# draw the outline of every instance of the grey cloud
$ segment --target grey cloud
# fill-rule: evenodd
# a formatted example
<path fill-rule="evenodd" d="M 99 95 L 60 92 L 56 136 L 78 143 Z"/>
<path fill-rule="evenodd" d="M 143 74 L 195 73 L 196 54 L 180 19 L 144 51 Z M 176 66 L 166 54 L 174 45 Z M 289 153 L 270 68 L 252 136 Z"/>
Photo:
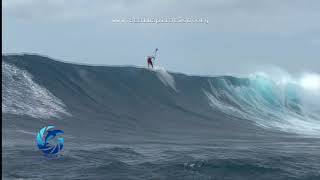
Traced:
<path fill-rule="evenodd" d="M 312 0 L 303 1 L 299 0 L 218 0 L 205 0 L 199 1 L 193 0 L 187 1 L 175 0 L 177 1 L 163 0 L 162 1 L 150 0 L 129 1 L 129 0 L 112 1 L 94 0 L 96 1 L 86 0 L 6 0 L 4 3 L 4 16 L 30 20 L 85 20 L 90 20 L 103 22 L 114 17 L 147 16 L 182 16 L 205 17 L 209 19 L 210 23 L 208 29 L 215 31 L 230 31 L 283 32 L 294 32 L 307 31 L 315 29 L 320 29 L 320 24 L 315 21 L 320 18 L 320 1 Z"/>
<path fill-rule="evenodd" d="M 102 64 L 131 64 L 140 65 L 144 63 L 145 55 L 153 51 L 154 46 L 161 49 L 159 56 L 161 65 L 176 71 L 200 74 L 214 74 L 226 72 L 241 72 L 251 66 L 269 64 L 282 67 L 291 72 L 297 72 L 304 69 L 319 72 L 319 49 L 320 11 L 320 1 L 316 0 L 206 0 L 199 1 L 193 0 L 121 0 L 115 1 L 99 0 L 4 0 L 3 15 L 4 22 L 3 35 L 4 52 L 35 52 L 63 59 L 74 59 L 74 61 Z M 135 24 L 111 24 L 112 18 L 133 16 L 167 17 L 174 16 L 205 17 L 209 19 L 209 25 L 189 24 L 161 24 L 157 25 Z M 128 53 L 123 53 L 124 49 Z"/>

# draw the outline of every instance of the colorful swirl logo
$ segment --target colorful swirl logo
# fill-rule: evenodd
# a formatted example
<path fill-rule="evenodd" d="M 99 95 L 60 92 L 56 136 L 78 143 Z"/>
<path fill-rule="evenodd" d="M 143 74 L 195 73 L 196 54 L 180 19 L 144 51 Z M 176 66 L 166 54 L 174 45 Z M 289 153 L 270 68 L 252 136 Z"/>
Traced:
<path fill-rule="evenodd" d="M 38 148 L 44 153 L 47 154 L 56 154 L 62 150 L 64 145 L 64 138 L 62 137 L 55 137 L 63 133 L 64 132 L 58 129 L 54 129 L 54 126 L 46 126 L 48 127 L 43 127 L 38 133 L 36 137 L 36 140 Z"/>

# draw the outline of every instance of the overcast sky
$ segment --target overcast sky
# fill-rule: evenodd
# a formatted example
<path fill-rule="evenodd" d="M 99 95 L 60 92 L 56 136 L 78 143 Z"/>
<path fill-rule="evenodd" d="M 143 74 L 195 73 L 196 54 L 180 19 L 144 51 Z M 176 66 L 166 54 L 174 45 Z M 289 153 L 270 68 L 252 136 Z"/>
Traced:
<path fill-rule="evenodd" d="M 160 48 L 156 65 L 172 71 L 193 74 L 209 75 L 246 73 L 261 68 L 276 67 L 292 73 L 308 71 L 320 72 L 320 0 L 135 0 L 27 0 L 2 0 L 3 6 L 2 20 L 3 52 L 8 53 L 37 53 L 65 61 L 81 63 L 112 65 L 124 65 L 145 66 L 145 57 L 153 52 L 155 48 Z M 112 18 L 126 18 L 128 17 L 199 17 L 208 19 L 209 24 L 141 24 L 111 23 Z"/>

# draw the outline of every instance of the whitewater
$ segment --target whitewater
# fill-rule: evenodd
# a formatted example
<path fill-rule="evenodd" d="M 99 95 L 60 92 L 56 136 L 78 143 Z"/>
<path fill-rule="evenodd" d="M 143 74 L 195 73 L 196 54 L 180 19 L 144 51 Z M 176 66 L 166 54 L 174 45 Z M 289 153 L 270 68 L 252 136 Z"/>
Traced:
<path fill-rule="evenodd" d="M 320 96 L 317 84 L 319 79 L 317 74 L 308 74 L 303 78 L 285 76 L 276 78 L 266 73 L 253 73 L 247 77 L 225 76 L 194 76 L 169 72 L 159 66 L 154 69 L 135 67 L 119 67 L 80 65 L 63 62 L 37 55 L 2 55 L 2 80 L 3 156 L 2 161 L 4 165 L 3 179 L 151 179 L 320 179 Z M 37 149 L 35 143 L 35 133 L 48 124 L 57 126 L 64 131 L 66 145 L 59 158 L 47 159 Z"/>

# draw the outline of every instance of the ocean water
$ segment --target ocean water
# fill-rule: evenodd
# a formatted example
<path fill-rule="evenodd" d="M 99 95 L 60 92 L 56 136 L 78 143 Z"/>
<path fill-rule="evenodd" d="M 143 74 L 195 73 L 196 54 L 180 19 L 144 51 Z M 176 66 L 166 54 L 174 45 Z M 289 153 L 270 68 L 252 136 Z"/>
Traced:
<path fill-rule="evenodd" d="M 170 73 L 161 68 L 150 70 L 143 68 L 90 66 L 70 64 L 35 55 L 11 55 L 2 57 L 2 169 L 2 179 L 9 179 L 182 179 L 243 180 L 251 179 L 280 180 L 295 179 L 320 180 L 320 114 L 317 95 L 310 99 L 305 98 L 303 90 L 296 83 L 280 85 L 275 81 L 262 76 L 243 78 L 227 76 L 215 77 L 201 77 Z M 57 156 L 44 155 L 36 146 L 36 134 L 42 127 L 52 125 L 64 131 L 65 147 Z"/>
<path fill-rule="evenodd" d="M 173 144 L 125 144 L 127 145 L 103 144 L 86 147 L 66 147 L 65 151 L 55 157 L 41 156 L 37 150 L 24 147 L 8 147 L 4 148 L 3 166 L 3 178 L 6 179 L 116 179 L 267 179 L 315 179 L 319 179 L 320 175 L 320 152 L 319 154 L 320 143 L 316 141 L 304 142 L 299 143 L 295 142 L 287 143 L 289 142 L 267 143 L 244 141 L 221 141 L 211 145 Z"/>

